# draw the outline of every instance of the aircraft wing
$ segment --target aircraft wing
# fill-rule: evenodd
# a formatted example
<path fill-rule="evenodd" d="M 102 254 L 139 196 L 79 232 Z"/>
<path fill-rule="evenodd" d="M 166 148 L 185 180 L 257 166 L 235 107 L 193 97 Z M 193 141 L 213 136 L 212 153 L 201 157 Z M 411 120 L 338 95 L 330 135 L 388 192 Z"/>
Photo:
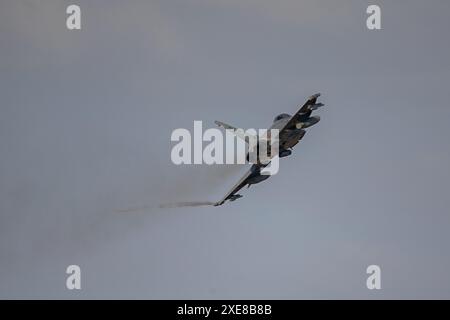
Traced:
<path fill-rule="evenodd" d="M 285 130 L 295 129 L 298 122 L 308 118 L 311 115 L 312 111 L 317 109 L 318 108 L 323 106 L 323 104 L 321 103 L 317 103 L 317 100 L 320 95 L 320 93 L 318 93 L 314 95 L 308 98 L 308 99 L 302 107 L 298 110 L 296 114 L 293 115 L 283 128 L 280 129 L 280 136 Z"/>
<path fill-rule="evenodd" d="M 253 169 L 253 165 L 252 168 L 247 171 L 247 172 L 231 189 L 224 197 L 224 198 L 214 204 L 216 206 L 222 205 L 225 201 L 229 200 L 233 201 L 243 196 L 238 195 L 235 194 L 246 185 L 249 178 L 253 173 L 252 169 Z"/>
<path fill-rule="evenodd" d="M 253 141 L 253 143 L 257 143 L 258 137 L 256 136 L 250 135 L 245 133 L 245 130 L 241 129 L 242 128 L 237 128 L 223 122 L 215 120 L 215 124 L 218 126 L 226 130 L 231 130 L 231 132 L 239 138 L 245 141 L 246 143 L 250 143 L 250 141 Z"/>

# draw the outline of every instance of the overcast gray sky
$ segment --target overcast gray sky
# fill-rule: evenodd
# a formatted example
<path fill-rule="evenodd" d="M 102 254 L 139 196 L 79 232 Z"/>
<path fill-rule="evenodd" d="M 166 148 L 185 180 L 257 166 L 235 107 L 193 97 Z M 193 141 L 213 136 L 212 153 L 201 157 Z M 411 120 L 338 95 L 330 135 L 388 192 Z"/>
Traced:
<path fill-rule="evenodd" d="M 334 298 L 450 298 L 449 255 L 450 196 L 450 89 L 449 1 L 359 1 L 241 0 L 89 1 L 0 1 L 0 298 Z M 310 94 L 321 92 L 326 107 L 318 111 L 323 121 L 311 128 L 290 157 L 281 159 L 279 173 L 265 182 L 243 191 L 244 198 L 220 207 L 157 209 L 158 204 L 174 201 L 218 201 L 246 170 L 235 166 L 175 166 L 170 160 L 170 134 L 174 128 L 193 128 L 193 120 L 203 120 L 206 127 L 213 127 L 216 119 L 244 128 L 266 128 L 277 113 L 294 113 Z M 82 30 L 66 30 L 66 7 L 74 2 L 82 8 Z M 370 31 L 365 27 L 367 5 L 379 4 L 382 11 L 382 30 Z M 82 291 L 69 291 L 65 287 L 67 265 L 81 265 Z M 382 269 L 382 290 L 366 289 L 366 268 L 375 263 Z M 120 209 L 146 207 L 146 209 L 124 213 Z"/>

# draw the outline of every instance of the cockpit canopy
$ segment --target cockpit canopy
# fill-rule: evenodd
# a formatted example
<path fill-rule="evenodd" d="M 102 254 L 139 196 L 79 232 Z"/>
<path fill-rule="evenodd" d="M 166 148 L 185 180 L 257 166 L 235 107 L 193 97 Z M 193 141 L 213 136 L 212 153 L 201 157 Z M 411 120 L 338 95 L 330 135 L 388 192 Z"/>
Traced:
<path fill-rule="evenodd" d="M 276 122 L 282 119 L 286 118 L 290 118 L 291 116 L 289 114 L 283 113 L 284 114 L 280 114 L 275 117 L 273 122 Z"/>

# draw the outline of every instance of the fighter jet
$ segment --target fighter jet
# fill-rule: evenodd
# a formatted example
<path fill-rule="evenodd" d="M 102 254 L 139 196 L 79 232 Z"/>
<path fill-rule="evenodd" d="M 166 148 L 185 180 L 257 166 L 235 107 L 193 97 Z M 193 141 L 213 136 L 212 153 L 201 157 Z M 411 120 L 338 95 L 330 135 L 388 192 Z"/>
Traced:
<path fill-rule="evenodd" d="M 277 115 L 274 119 L 270 129 L 279 129 L 279 157 L 282 158 L 292 154 L 292 148 L 302 139 L 306 132 L 305 129 L 317 124 L 320 120 L 320 116 L 311 116 L 313 111 L 325 105 L 316 101 L 321 93 L 317 93 L 308 98 L 304 105 L 292 116 L 288 114 L 284 113 Z M 263 164 L 258 161 L 252 165 L 250 169 L 226 195 L 219 201 L 213 204 L 217 206 L 224 204 L 227 200 L 234 201 L 242 197 L 238 192 L 244 187 L 259 183 L 269 178 L 270 175 L 261 174 L 261 170 L 269 163 Z M 245 138 L 238 135 L 242 134 L 243 130 L 229 125 L 219 121 L 214 121 L 218 126 L 232 131 L 241 138 Z"/>

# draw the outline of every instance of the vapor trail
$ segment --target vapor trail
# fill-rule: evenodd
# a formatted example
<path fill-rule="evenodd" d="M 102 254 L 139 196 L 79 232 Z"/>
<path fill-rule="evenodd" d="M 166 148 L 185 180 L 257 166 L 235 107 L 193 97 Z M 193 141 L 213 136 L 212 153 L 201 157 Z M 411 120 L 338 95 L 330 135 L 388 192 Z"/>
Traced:
<path fill-rule="evenodd" d="M 161 204 L 157 207 L 160 208 L 172 208 L 191 207 L 210 206 L 215 204 L 214 202 L 202 201 L 193 201 L 191 202 L 180 202 Z M 136 207 L 132 207 L 118 210 L 115 212 L 124 213 L 135 212 L 147 210 L 156 207 L 147 205 L 148 206 Z"/>
<path fill-rule="evenodd" d="M 148 206 L 137 207 L 133 207 L 124 209 L 116 210 L 116 212 L 123 213 L 134 212 L 146 210 L 152 208 L 152 206 L 150 206 L 146 205 Z"/>
<path fill-rule="evenodd" d="M 163 208 L 168 208 L 187 207 L 191 207 L 208 206 L 216 204 L 213 202 L 209 202 L 203 201 L 204 202 L 198 201 L 194 201 L 192 202 L 180 202 L 172 203 L 162 204 L 158 207 Z"/>

